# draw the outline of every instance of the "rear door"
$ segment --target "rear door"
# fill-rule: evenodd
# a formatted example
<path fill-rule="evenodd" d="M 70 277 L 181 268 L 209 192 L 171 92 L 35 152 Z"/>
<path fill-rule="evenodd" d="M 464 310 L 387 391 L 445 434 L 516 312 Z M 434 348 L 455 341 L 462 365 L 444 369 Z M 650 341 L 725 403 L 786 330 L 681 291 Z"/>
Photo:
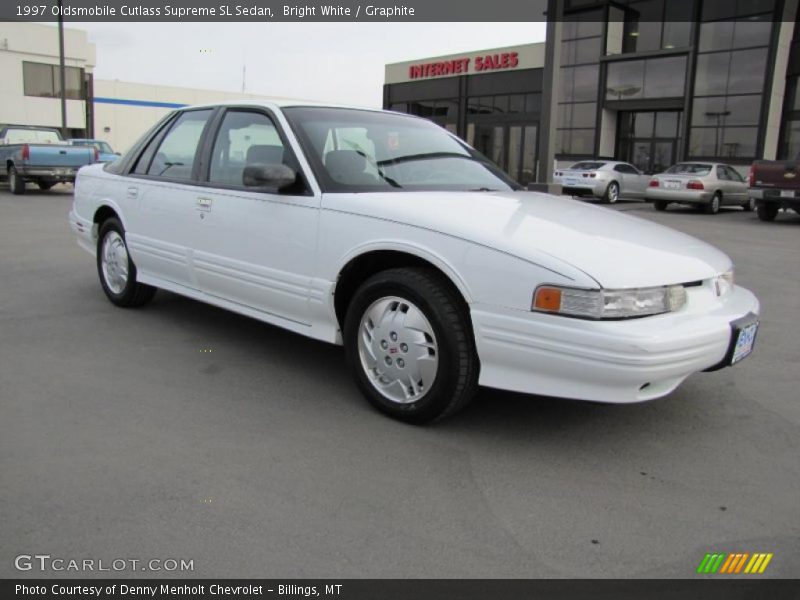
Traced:
<path fill-rule="evenodd" d="M 748 186 L 745 180 L 738 171 L 729 165 L 723 165 L 726 171 L 729 179 L 731 199 L 738 203 L 745 203 L 748 199 Z"/>
<path fill-rule="evenodd" d="M 198 193 L 196 174 L 199 167 L 199 155 L 198 148 L 215 109 L 184 110 L 157 135 L 153 138 L 140 155 L 129 177 L 122 179 L 121 193 L 132 210 L 126 211 L 126 236 L 129 249 L 139 271 L 146 277 L 158 278 L 160 286 L 169 288 L 171 283 L 196 289 L 191 265 L 195 232 L 197 226 L 195 207 Z"/>
<path fill-rule="evenodd" d="M 205 187 L 193 191 L 195 204 L 193 218 L 196 232 L 193 268 L 198 285 L 204 293 L 289 321 L 295 325 L 306 325 L 309 321 L 309 289 L 316 248 L 319 199 L 310 192 L 301 175 L 296 188 L 283 194 L 269 189 L 246 187 L 243 183 L 244 166 L 258 164 L 284 164 L 299 173 L 301 169 L 293 151 L 274 116 L 264 109 L 230 107 L 217 119 L 216 132 L 210 142 Z"/>
<path fill-rule="evenodd" d="M 621 193 L 630 196 L 643 196 L 646 185 L 646 178 L 636 168 L 629 164 L 625 163 L 616 164 L 614 169 L 621 184 Z"/>

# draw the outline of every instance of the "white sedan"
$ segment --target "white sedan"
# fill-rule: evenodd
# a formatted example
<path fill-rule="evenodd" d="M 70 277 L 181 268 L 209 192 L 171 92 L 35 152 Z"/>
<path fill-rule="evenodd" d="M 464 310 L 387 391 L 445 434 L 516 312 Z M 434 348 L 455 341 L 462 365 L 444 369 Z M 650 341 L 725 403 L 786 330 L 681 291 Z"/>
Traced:
<path fill-rule="evenodd" d="M 628 404 L 667 395 L 692 373 L 735 364 L 752 352 L 760 304 L 750 291 L 734 285 L 731 259 L 708 244 L 659 225 L 600 207 L 524 190 L 458 138 L 424 119 L 382 111 L 294 104 L 250 103 L 193 107 L 170 113 L 117 162 L 80 169 L 69 220 L 81 246 L 95 255 L 100 284 L 109 300 L 122 308 L 145 305 L 159 287 L 321 340 L 343 345 L 355 380 L 369 402 L 395 418 L 420 423 L 447 416 L 465 405 L 481 385 L 528 393 Z"/>

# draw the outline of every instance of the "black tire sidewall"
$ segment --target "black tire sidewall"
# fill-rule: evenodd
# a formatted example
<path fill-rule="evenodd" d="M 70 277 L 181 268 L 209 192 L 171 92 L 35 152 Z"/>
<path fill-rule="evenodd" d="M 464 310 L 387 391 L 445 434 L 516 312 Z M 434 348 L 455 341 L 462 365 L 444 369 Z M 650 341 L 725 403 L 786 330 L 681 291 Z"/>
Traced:
<path fill-rule="evenodd" d="M 373 405 L 383 412 L 397 419 L 414 423 L 424 423 L 435 419 L 445 411 L 449 405 L 458 377 L 457 357 L 459 353 L 457 336 L 445 325 L 447 321 L 436 298 L 429 298 L 427 292 L 417 290 L 401 277 L 396 277 L 390 280 L 378 274 L 365 282 L 352 299 L 348 310 L 343 334 L 347 360 L 360 389 Z M 395 403 L 384 397 L 374 388 L 362 366 L 358 348 L 358 336 L 362 314 L 377 300 L 387 296 L 396 296 L 410 301 L 422 311 L 432 327 L 436 338 L 438 353 L 438 368 L 434 383 L 422 399 L 408 404 Z"/>
<path fill-rule="evenodd" d="M 124 229 L 120 221 L 116 218 L 111 217 L 102 223 L 99 230 L 96 257 L 97 270 L 103 291 L 111 302 L 119 306 L 128 306 L 132 301 L 136 292 L 136 269 L 130 257 L 127 246 L 127 242 Z M 109 288 L 106 281 L 102 266 L 102 249 L 104 238 L 112 231 L 117 232 L 121 237 L 125 245 L 128 256 L 128 278 L 124 289 L 118 294 Z"/>

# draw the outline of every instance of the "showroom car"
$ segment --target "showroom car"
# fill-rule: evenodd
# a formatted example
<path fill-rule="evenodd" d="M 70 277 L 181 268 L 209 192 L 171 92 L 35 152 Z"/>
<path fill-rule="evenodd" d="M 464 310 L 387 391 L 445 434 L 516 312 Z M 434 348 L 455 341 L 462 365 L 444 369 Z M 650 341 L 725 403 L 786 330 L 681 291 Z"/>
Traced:
<path fill-rule="evenodd" d="M 591 196 L 612 204 L 617 202 L 622 196 L 642 198 L 651 178 L 629 163 L 614 161 L 581 161 L 565 169 L 559 169 L 554 172 L 554 182 L 562 185 L 562 193 L 574 196 Z"/>
<path fill-rule="evenodd" d="M 740 206 L 749 212 L 755 208 L 755 201 L 748 195 L 748 185 L 744 178 L 732 167 L 726 164 L 689 162 L 675 164 L 664 172 L 653 176 L 648 185 L 645 195 L 646 200 L 653 203 L 656 210 L 664 211 L 670 203 L 676 203 L 694 206 L 703 210 L 709 214 L 717 214 L 722 206 Z"/>
<path fill-rule="evenodd" d="M 751 292 L 734 284 L 732 263 L 724 253 L 701 241 L 665 227 L 598 206 L 523 189 L 462 140 L 424 119 L 384 111 L 292 103 L 264 102 L 189 107 L 172 112 L 148 132 L 120 160 L 81 169 L 69 221 L 81 247 L 95 255 L 100 284 L 109 301 L 121 307 L 143 306 L 161 289 L 215 305 L 312 338 L 344 346 L 348 366 L 360 390 L 375 407 L 397 419 L 419 423 L 452 415 L 474 396 L 479 385 L 534 394 L 627 404 L 666 396 L 692 373 L 734 365 L 751 353 L 758 326 L 759 302 Z"/>

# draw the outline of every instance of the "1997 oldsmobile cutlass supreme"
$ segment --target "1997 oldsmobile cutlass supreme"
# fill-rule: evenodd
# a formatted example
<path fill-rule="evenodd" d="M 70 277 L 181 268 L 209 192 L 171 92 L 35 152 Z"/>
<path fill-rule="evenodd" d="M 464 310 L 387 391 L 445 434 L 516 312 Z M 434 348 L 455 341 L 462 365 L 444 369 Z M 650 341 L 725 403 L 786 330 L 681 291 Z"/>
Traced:
<path fill-rule="evenodd" d="M 731 259 L 706 243 L 664 227 L 601 207 L 525 190 L 458 138 L 424 119 L 387 112 L 291 103 L 250 103 L 192 107 L 169 114 L 118 161 L 81 168 L 69 220 L 81 246 L 95 255 L 101 286 L 110 301 L 123 308 L 144 305 L 159 287 L 327 342 L 342 344 L 357 384 L 373 406 L 398 419 L 421 423 L 448 416 L 466 404 L 481 385 L 528 393 L 628 404 L 667 395 L 692 373 L 733 365 L 751 353 L 758 325 L 759 302 L 750 291 L 734 285 Z"/>

